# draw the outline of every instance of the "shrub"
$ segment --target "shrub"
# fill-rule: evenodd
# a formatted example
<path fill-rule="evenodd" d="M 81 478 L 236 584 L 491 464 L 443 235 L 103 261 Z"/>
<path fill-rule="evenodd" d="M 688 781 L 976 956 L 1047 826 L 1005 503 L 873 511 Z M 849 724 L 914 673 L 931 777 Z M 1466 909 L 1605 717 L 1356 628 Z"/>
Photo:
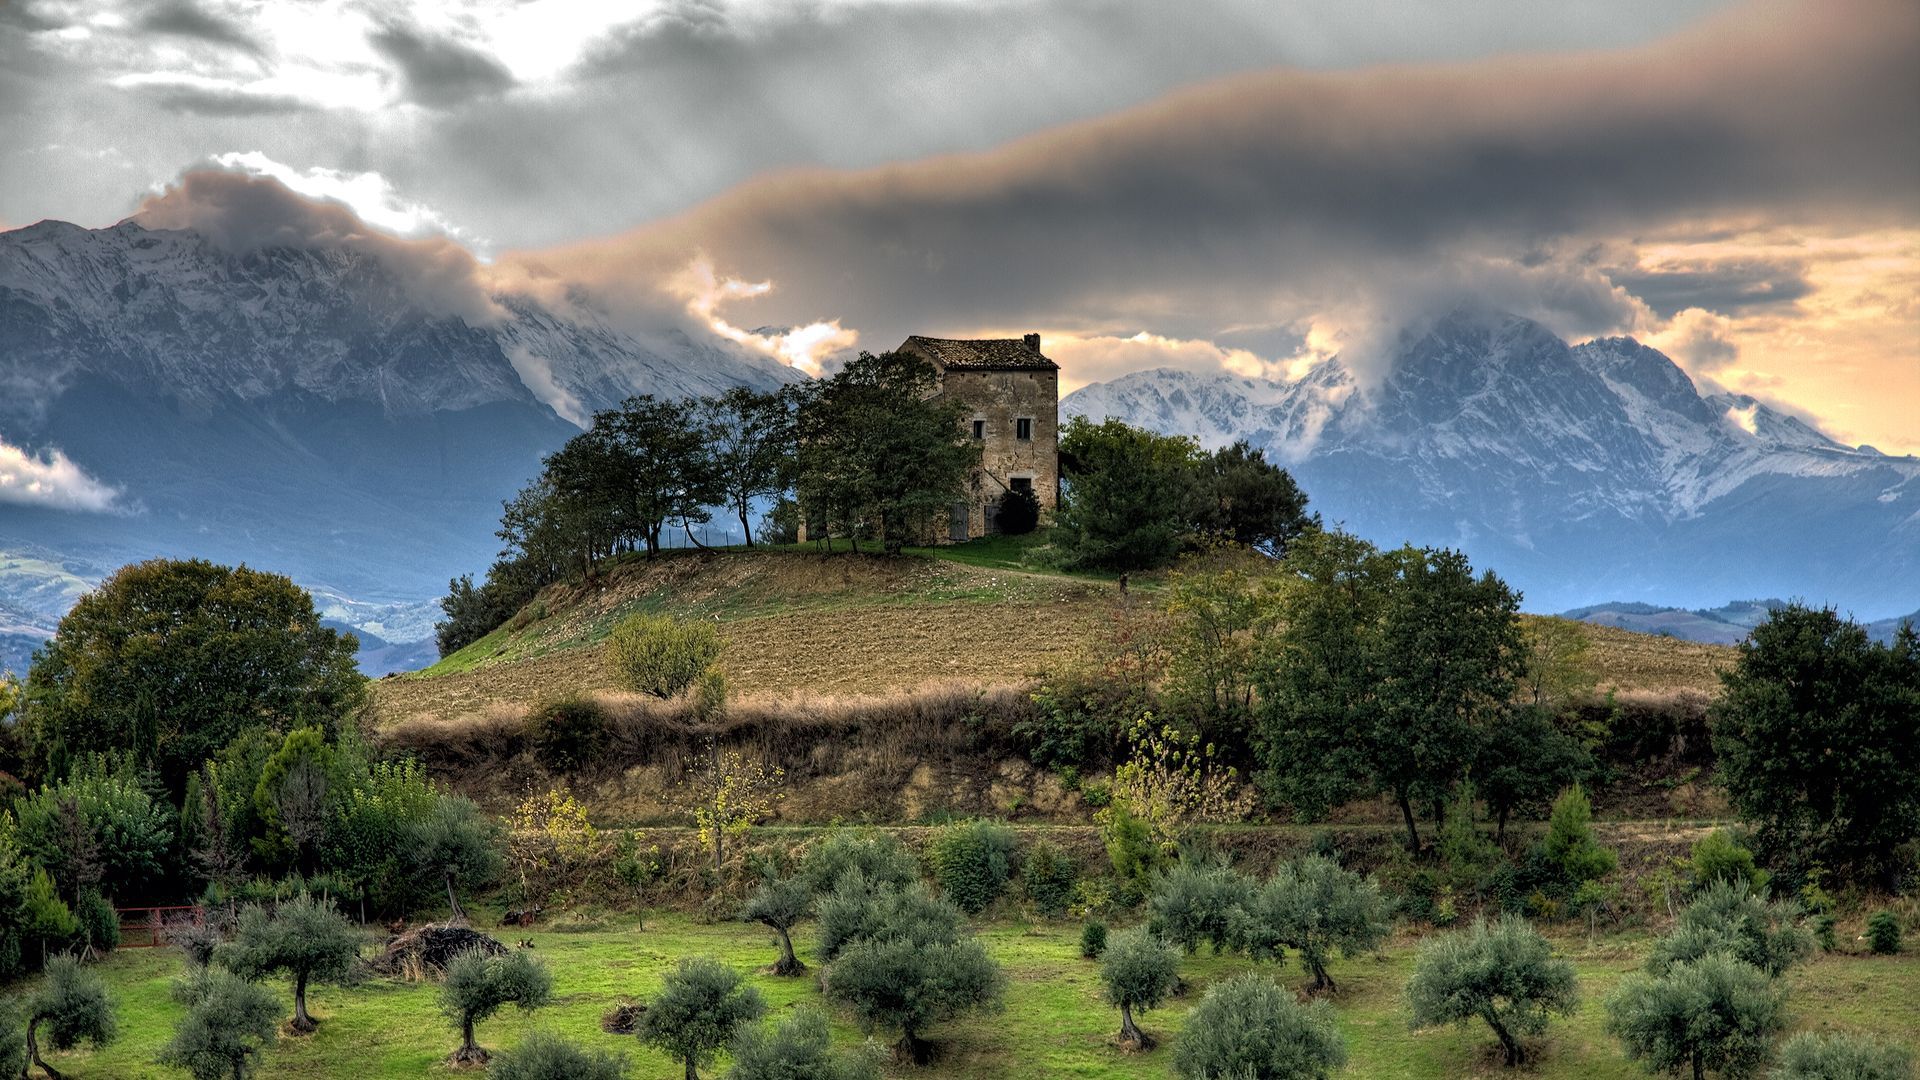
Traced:
<path fill-rule="evenodd" d="M 1148 823 L 1132 813 L 1124 801 L 1116 801 L 1096 815 L 1102 826 L 1103 843 L 1116 877 L 1129 903 L 1135 903 L 1151 884 L 1152 874 L 1161 864 L 1163 855 Z"/>
<path fill-rule="evenodd" d="M 978 914 L 1000 896 L 1009 875 L 1016 842 L 1012 831 L 1002 824 L 986 821 L 972 821 L 943 829 L 929 847 L 928 854 L 935 878 L 943 891 L 958 907 L 971 914 Z"/>
<path fill-rule="evenodd" d="M 1858 1035 L 1802 1033 L 1787 1041 L 1768 1080 L 1911 1080 L 1914 1075 L 1913 1055 L 1908 1049 Z"/>
<path fill-rule="evenodd" d="M 1742 844 L 1731 829 L 1722 828 L 1713 830 L 1694 844 L 1691 850 L 1691 879 L 1695 889 L 1703 889 L 1716 883 L 1744 883 L 1757 892 L 1767 888 L 1769 874 L 1757 867 L 1753 852 Z"/>
<path fill-rule="evenodd" d="M 306 994 L 310 980 L 339 983 L 349 980 L 358 956 L 359 938 L 346 919 L 335 910 L 331 901 L 318 901 L 304 895 L 279 904 L 272 914 L 255 905 L 242 910 L 234 940 L 216 950 L 216 959 L 235 974 L 253 981 L 273 973 L 285 973 L 294 983 L 294 1014 L 290 1027 L 299 1032 L 310 1032 L 317 1026 L 306 1010 Z"/>
<path fill-rule="evenodd" d="M 1689 1068 L 1696 1078 L 1711 1070 L 1737 1076 L 1752 1075 L 1768 1058 L 1772 1039 L 1784 1025 L 1784 991 L 1761 969 L 1723 953 L 1712 953 L 1688 963 L 1675 965 L 1660 975 L 1641 973 L 1628 976 L 1606 1001 L 1607 1029 L 1620 1040 L 1629 1058 L 1641 1062 L 1649 1072 L 1678 1072 Z"/>
<path fill-rule="evenodd" d="M 639 613 L 621 619 L 606 639 L 609 662 L 618 679 L 630 689 L 662 698 L 673 698 L 690 688 L 717 660 L 723 644 L 717 632 L 707 623 Z"/>
<path fill-rule="evenodd" d="M 918 870 L 913 857 L 892 835 L 884 833 L 864 833 L 842 829 L 833 831 L 823 840 L 808 849 L 801 862 L 799 876 L 817 896 L 834 892 L 843 880 L 855 873 L 870 888 L 906 888 L 918 880 Z"/>
<path fill-rule="evenodd" d="M 731 1048 L 733 1063 L 727 1080 L 880 1080 L 880 1066 L 871 1053 L 834 1054 L 827 1017 L 820 1009 L 803 1007 L 792 1013 L 770 1032 L 756 1026 L 744 1027 Z"/>
<path fill-rule="evenodd" d="M 1174 1071 L 1185 1080 L 1212 1080 L 1229 1076 L 1241 1080 L 1325 1080 L 1345 1062 L 1346 1051 L 1329 1006 L 1324 1000 L 1305 1007 L 1267 978 L 1248 973 L 1213 986 L 1188 1017 L 1174 1051 Z"/>
<path fill-rule="evenodd" d="M 742 911 L 744 920 L 763 924 L 778 933 L 781 954 L 771 969 L 774 975 L 795 976 L 805 972 L 805 965 L 798 960 L 793 949 L 791 934 L 793 927 L 812 913 L 814 898 L 805 881 L 798 878 L 764 882 L 748 900 Z"/>
<path fill-rule="evenodd" d="M 1086 922 L 1083 927 L 1080 939 L 1080 949 L 1082 957 L 1088 959 L 1100 959 L 1107 947 L 1109 934 L 1106 924 L 1097 920 Z"/>
<path fill-rule="evenodd" d="M 657 1048 L 685 1066 L 687 1078 L 693 1080 L 697 1069 L 709 1064 L 721 1049 L 731 1042 L 743 1027 L 765 1013 L 765 1003 L 756 989 L 745 984 L 738 972 L 717 960 L 705 957 L 682 959 L 665 976 L 660 993 L 641 1018 L 635 1033 L 643 1044 Z"/>
<path fill-rule="evenodd" d="M 1591 803 L 1583 788 L 1577 784 L 1566 790 L 1553 804 L 1548 830 L 1540 845 L 1541 862 L 1555 873 L 1557 886 L 1564 892 L 1574 892 L 1587 883 L 1604 877 L 1614 869 L 1618 860 L 1613 852 L 1599 845 L 1592 829 Z"/>
<path fill-rule="evenodd" d="M 1153 1042 L 1135 1023 L 1132 1010 L 1150 1010 L 1163 1002 L 1178 982 L 1178 953 L 1173 947 L 1143 928 L 1133 928 L 1114 937 L 1102 960 L 1102 981 L 1105 1000 L 1121 1010 L 1122 1024 L 1119 1036 L 1120 1043 L 1144 1050 Z"/>
<path fill-rule="evenodd" d="M 585 1050 L 550 1032 L 540 1031 L 530 1035 L 514 1050 L 500 1054 L 489 1065 L 486 1075 L 489 1080 L 620 1080 L 628 1073 L 623 1057 L 601 1051 Z"/>
<path fill-rule="evenodd" d="M 1108 759 L 1114 751 L 1119 732 L 1135 710 L 1130 710 L 1124 692 L 1116 690 L 1111 680 L 1078 674 L 1051 678 L 1031 695 L 1034 707 L 1031 717 L 1018 720 L 1012 725 L 1012 735 L 1025 749 L 1032 763 L 1042 768 L 1085 770 Z"/>
<path fill-rule="evenodd" d="M 175 998 L 188 1007 L 171 1040 L 158 1056 L 158 1062 L 188 1070 L 197 1080 L 243 1080 L 253 1074 L 263 1050 L 275 1041 L 280 1004 L 269 990 L 217 968 L 205 968 L 175 986 Z"/>
<path fill-rule="evenodd" d="M 883 933 L 923 940 L 957 940 L 964 931 L 964 918 L 950 900 L 929 895 L 925 888 L 917 883 L 905 889 L 869 889 L 857 874 L 844 879 L 836 891 L 818 903 L 819 955 L 831 962 L 845 950 L 862 941 Z"/>
<path fill-rule="evenodd" d="M 564 772 L 585 768 L 595 761 L 606 747 L 610 735 L 607 712 L 597 701 L 584 696 L 571 695 L 538 703 L 530 712 L 526 721 L 528 736 L 538 755 L 550 770 Z"/>
<path fill-rule="evenodd" d="M 35 962 L 43 955 L 65 947 L 76 939 L 81 931 L 80 923 L 66 903 L 60 899 L 51 876 L 42 868 L 36 868 L 27 882 L 22 922 L 24 943 L 32 947 Z"/>
<path fill-rule="evenodd" d="M 81 892 L 71 907 L 79 928 L 79 938 L 87 949 L 100 952 L 108 952 L 118 947 L 120 942 L 119 918 L 116 909 L 96 890 L 88 889 Z"/>
<path fill-rule="evenodd" d="M 529 905 L 549 903 L 557 892 L 563 895 L 583 882 L 587 868 L 600 851 L 598 834 L 581 803 L 565 790 L 552 789 L 541 793 L 528 792 L 515 809 L 506 833 L 507 856 L 519 876 L 521 901 Z"/>
<path fill-rule="evenodd" d="M 1236 934 L 1253 894 L 1253 883 L 1222 861 L 1185 859 L 1156 879 L 1148 904 L 1153 930 L 1191 954 L 1204 942 L 1210 944 L 1216 954 L 1232 951 L 1238 943 Z"/>
<path fill-rule="evenodd" d="M 62 955 L 48 961 L 43 983 L 27 1000 L 25 1035 L 26 1058 L 50 1077 L 59 1075 L 40 1058 L 39 1030 L 45 1025 L 48 1045 L 59 1052 L 69 1050 L 84 1042 L 96 1047 L 105 1046 L 113 1040 L 116 1030 L 112 1004 L 98 975 L 82 966 L 75 957 Z"/>
<path fill-rule="evenodd" d="M 1483 1019 L 1501 1042 L 1507 1066 L 1518 1065 L 1526 1056 L 1518 1037 L 1543 1032 L 1551 1014 L 1571 1014 L 1579 1002 L 1573 965 L 1552 957 L 1550 944 L 1523 919 L 1507 915 L 1494 924 L 1478 919 L 1470 930 L 1445 933 L 1422 944 L 1406 991 L 1415 1029 Z"/>
<path fill-rule="evenodd" d="M 1030 489 L 1009 489 L 1000 498 L 996 525 L 1000 532 L 1007 535 L 1023 535 L 1031 532 L 1037 527 L 1040 513 L 1040 505 L 1036 496 Z"/>
<path fill-rule="evenodd" d="M 1876 954 L 1889 955 L 1898 953 L 1902 946 L 1902 932 L 1897 918 L 1892 912 L 1883 910 L 1876 913 L 1869 918 L 1866 925 L 1866 935 L 1871 951 Z"/>
<path fill-rule="evenodd" d="M 1723 882 L 1708 887 L 1680 912 L 1673 932 L 1656 942 L 1647 960 L 1647 970 L 1654 975 L 1664 974 L 1669 967 L 1697 959 L 1710 952 L 1722 952 L 1755 966 L 1772 978 L 1806 957 L 1812 949 L 1811 935 L 1793 923 L 1795 909 L 1788 903 L 1768 903 L 1742 882 L 1730 884 Z"/>
<path fill-rule="evenodd" d="M 1314 976 L 1314 990 L 1337 990 L 1324 965 L 1336 953 L 1345 958 L 1377 948 L 1391 930 L 1387 905 L 1374 881 L 1344 869 L 1325 857 L 1315 855 L 1282 865 L 1247 904 L 1246 944 L 1256 957 L 1280 957 L 1283 945 L 1299 951 L 1302 965 Z"/>
<path fill-rule="evenodd" d="M 1020 874 L 1025 895 L 1041 915 L 1055 919 L 1064 914 L 1074 896 L 1077 873 L 1076 865 L 1059 846 L 1049 841 L 1041 840 L 1032 844 L 1021 867 Z"/>
<path fill-rule="evenodd" d="M 1831 915 L 1820 915 L 1815 922 L 1814 936 L 1818 948 L 1824 952 L 1833 952 L 1838 948 L 1836 935 L 1837 921 L 1836 917 Z"/>
<path fill-rule="evenodd" d="M 461 1029 L 462 1045 L 451 1058 L 457 1064 L 483 1064 L 490 1055 L 475 1042 L 475 1026 L 509 1003 L 527 1012 L 545 1005 L 551 997 L 551 975 L 527 950 L 513 950 L 495 956 L 477 948 L 460 953 L 448 963 L 439 999 L 443 1013 Z"/>

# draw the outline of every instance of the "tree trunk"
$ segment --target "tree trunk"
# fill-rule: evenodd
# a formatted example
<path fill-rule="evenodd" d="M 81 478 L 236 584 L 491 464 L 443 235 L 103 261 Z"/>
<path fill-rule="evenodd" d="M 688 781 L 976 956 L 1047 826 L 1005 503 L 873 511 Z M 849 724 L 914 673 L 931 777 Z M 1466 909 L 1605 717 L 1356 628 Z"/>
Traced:
<path fill-rule="evenodd" d="M 692 532 L 690 522 L 683 520 L 683 530 L 687 536 L 690 543 L 701 550 L 710 550 L 707 546 L 696 538 Z"/>
<path fill-rule="evenodd" d="M 1420 840 L 1415 819 L 1408 796 L 1404 793 L 1400 793 L 1397 798 L 1409 836 L 1409 850 L 1417 855 L 1420 849 Z"/>
<path fill-rule="evenodd" d="M 930 1056 L 930 1045 L 917 1038 L 913 1029 L 903 1027 L 903 1035 L 895 1047 L 896 1059 L 910 1064 L 919 1065 L 925 1064 Z"/>
<path fill-rule="evenodd" d="M 805 972 L 806 966 L 797 959 L 791 940 L 789 928 L 775 927 L 780 936 L 782 954 L 772 973 L 779 976 L 796 976 Z"/>
<path fill-rule="evenodd" d="M 693 1059 L 690 1058 L 685 1061 L 685 1080 L 699 1080 Z"/>
<path fill-rule="evenodd" d="M 716 878 L 722 873 L 724 862 L 724 831 L 716 824 L 714 831 L 714 866 Z"/>
<path fill-rule="evenodd" d="M 745 544 L 749 549 L 754 546 L 749 523 L 747 501 L 742 500 L 739 506 L 739 519 L 742 526 Z"/>
<path fill-rule="evenodd" d="M 1691 1062 L 1692 1068 L 1692 1073 L 1694 1080 L 1705 1080 L 1705 1070 L 1703 1060 L 1700 1055 L 1696 1053 L 1692 1058 Z"/>
<path fill-rule="evenodd" d="M 450 920 L 466 921 L 466 915 L 459 903 L 455 894 L 453 882 L 451 874 L 445 874 L 444 878 L 450 909 Z"/>
<path fill-rule="evenodd" d="M 1512 1035 L 1497 1019 L 1494 1013 L 1489 1009 L 1482 1009 L 1482 1015 L 1499 1039 L 1505 1052 L 1505 1064 L 1510 1067 L 1517 1065 L 1523 1060 L 1524 1056 L 1522 1049 L 1517 1041 Z"/>
<path fill-rule="evenodd" d="M 29 1019 L 26 1035 L 26 1041 L 29 1064 L 40 1068 L 50 1080 L 62 1080 L 62 1075 L 42 1059 L 39 1052 L 37 1040 L 37 1028 L 43 1017 L 35 1016 Z M 21 1074 L 23 1080 L 27 1075 L 27 1071 L 24 1067 Z"/>
<path fill-rule="evenodd" d="M 1313 989 L 1317 991 L 1337 992 L 1337 986 L 1334 980 L 1326 970 L 1322 961 L 1316 959 L 1309 962 L 1315 978 L 1315 983 Z"/>
<path fill-rule="evenodd" d="M 1137 1025 L 1132 1015 L 1130 1003 L 1121 1003 L 1122 1025 L 1119 1037 L 1121 1045 L 1130 1046 L 1137 1050 L 1143 1051 L 1152 1047 L 1152 1040 Z"/>
<path fill-rule="evenodd" d="M 308 976 L 305 972 L 295 976 L 294 995 L 294 1015 L 291 1026 L 295 1032 L 311 1032 L 318 1026 L 308 1014 L 306 1006 L 306 995 Z"/>
<path fill-rule="evenodd" d="M 457 1065 L 483 1065 L 491 1055 L 477 1044 L 474 1027 L 474 1020 L 470 1017 L 463 1017 L 461 1022 L 462 1026 L 462 1045 L 452 1058 L 453 1063 Z"/>
<path fill-rule="evenodd" d="M 1504 833 L 1508 820 L 1510 808 L 1503 803 L 1496 811 L 1496 845 L 1504 845 Z"/>

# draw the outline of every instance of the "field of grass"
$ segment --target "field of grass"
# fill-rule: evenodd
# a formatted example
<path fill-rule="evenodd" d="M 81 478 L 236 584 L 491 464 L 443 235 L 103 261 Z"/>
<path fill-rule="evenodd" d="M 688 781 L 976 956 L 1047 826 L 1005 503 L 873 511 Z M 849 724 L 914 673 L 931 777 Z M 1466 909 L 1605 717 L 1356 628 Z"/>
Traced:
<path fill-rule="evenodd" d="M 1251 966 L 1246 960 L 1196 956 L 1182 964 L 1190 989 L 1167 1008 L 1143 1014 L 1143 1027 L 1162 1039 L 1162 1047 L 1144 1055 L 1125 1055 L 1111 1044 L 1118 1015 L 1099 1001 L 1097 965 L 1078 957 L 1078 924 L 1002 921 L 983 926 L 980 936 L 1009 976 L 1004 1011 L 938 1026 L 939 1057 L 928 1068 L 889 1067 L 889 1075 L 945 1079 L 1170 1077 L 1170 1045 L 1207 984 Z M 1569 935 L 1556 939 L 1556 951 L 1577 964 L 1583 1000 L 1577 1015 L 1559 1021 L 1531 1048 L 1536 1059 L 1516 1072 L 1501 1068 L 1493 1038 L 1479 1026 L 1410 1032 L 1400 994 L 1413 966 L 1415 941 L 1397 936 L 1381 955 L 1337 962 L 1331 971 L 1342 987 L 1334 1002 L 1351 1058 L 1341 1077 L 1396 1080 L 1513 1076 L 1606 1080 L 1642 1076 L 1604 1032 L 1602 1001 L 1619 979 L 1638 965 L 1647 945 L 1643 934 Z M 479 1027 L 482 1045 L 505 1049 L 540 1027 L 601 1048 L 625 1049 L 635 1078 L 678 1078 L 680 1068 L 632 1039 L 601 1033 L 598 1018 L 621 999 L 645 1000 L 656 992 L 662 972 L 680 957 L 706 953 L 745 970 L 771 961 L 774 949 L 759 929 L 739 924 L 704 925 L 680 915 L 658 915 L 637 926 L 629 915 L 571 930 L 535 928 L 534 945 L 555 976 L 555 1004 L 529 1016 L 511 1009 Z M 455 1075 L 441 1061 L 458 1040 L 437 1009 L 435 985 L 376 980 L 352 989 L 317 987 L 309 997 L 322 1028 L 313 1036 L 281 1039 L 265 1061 L 267 1076 L 380 1078 Z M 1787 975 L 1793 1028 L 1854 1030 L 1912 1042 L 1920 1028 L 1920 954 L 1887 958 L 1838 954 L 1819 958 Z M 54 1056 L 55 1067 L 76 1078 L 127 1080 L 181 1075 L 151 1063 L 180 1013 L 167 991 L 181 961 L 171 949 L 121 950 L 102 965 L 117 1003 L 122 1035 L 106 1050 Z M 778 979 L 755 972 L 753 979 L 776 1017 L 797 1003 L 820 1000 L 814 978 Z M 834 1014 L 836 1041 L 850 1046 L 865 1039 L 844 1014 Z M 1290 987 L 1305 980 L 1298 966 L 1260 965 Z M 797 939 L 805 959 L 810 935 L 804 927 Z"/>

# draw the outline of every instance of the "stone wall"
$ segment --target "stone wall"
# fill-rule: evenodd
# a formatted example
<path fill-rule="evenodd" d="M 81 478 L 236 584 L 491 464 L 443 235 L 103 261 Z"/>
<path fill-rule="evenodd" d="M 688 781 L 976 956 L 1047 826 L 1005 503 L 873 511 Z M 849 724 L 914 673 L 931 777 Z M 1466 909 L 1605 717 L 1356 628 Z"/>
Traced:
<path fill-rule="evenodd" d="M 1043 512 L 1050 512 L 1058 502 L 1058 373 L 1052 370 L 948 370 L 943 374 L 939 395 L 967 403 L 969 410 L 961 421 L 970 434 L 978 421 L 984 425 L 981 439 L 982 461 L 969 480 L 967 538 L 975 538 L 990 534 L 990 515 L 1016 478 L 1029 481 Z M 955 539 L 951 521 L 936 522 L 938 540 Z M 1019 439 L 1019 420 L 1031 420 L 1031 438 Z"/>

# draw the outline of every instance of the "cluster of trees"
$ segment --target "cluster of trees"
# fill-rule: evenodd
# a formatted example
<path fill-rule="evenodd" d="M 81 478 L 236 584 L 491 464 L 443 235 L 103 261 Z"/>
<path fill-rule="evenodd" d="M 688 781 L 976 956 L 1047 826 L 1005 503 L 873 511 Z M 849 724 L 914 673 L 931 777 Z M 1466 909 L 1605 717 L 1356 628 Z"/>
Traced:
<path fill-rule="evenodd" d="M 1165 566 L 1185 551 L 1210 542 L 1227 541 L 1275 555 L 1282 554 L 1295 539 L 1318 526 L 1317 518 L 1306 513 L 1307 498 L 1285 470 L 1266 461 L 1264 453 L 1242 441 L 1208 454 L 1190 437 L 1158 434 L 1111 419 L 1098 424 L 1076 416 L 1063 427 L 1059 441 L 1060 466 L 1064 482 L 1054 541 L 1068 566 L 1122 571 Z"/>
<path fill-rule="evenodd" d="M 695 527 L 713 520 L 716 511 L 736 519 L 749 546 L 754 508 L 780 500 L 763 527 L 762 538 L 791 542 L 797 505 L 806 507 L 812 536 L 847 536 L 857 551 L 861 537 L 873 536 L 890 553 L 927 533 L 928 524 L 964 495 L 966 478 L 980 451 L 961 426 L 964 403 L 933 398 L 934 369 L 910 354 L 863 354 L 832 377 L 764 394 L 741 388 L 708 399 L 666 400 L 641 395 L 595 415 L 589 428 L 544 460 L 541 475 L 505 505 L 499 535 L 507 547 L 478 587 L 468 575 L 452 582 L 438 638 L 443 656 L 482 636 L 516 612 L 540 587 L 576 573 L 591 581 L 603 560 L 629 551 L 656 555 L 677 530 L 690 545 L 703 546 Z"/>

